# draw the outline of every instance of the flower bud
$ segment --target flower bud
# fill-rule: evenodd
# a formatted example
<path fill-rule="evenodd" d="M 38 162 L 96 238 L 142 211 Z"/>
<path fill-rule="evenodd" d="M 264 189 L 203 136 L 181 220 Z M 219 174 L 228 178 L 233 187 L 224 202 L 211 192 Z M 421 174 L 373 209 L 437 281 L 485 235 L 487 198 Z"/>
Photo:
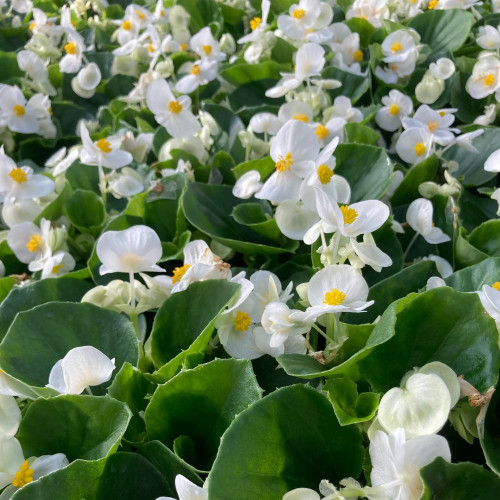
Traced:
<path fill-rule="evenodd" d="M 137 77 L 137 61 L 133 60 L 130 56 L 126 55 L 127 56 L 115 56 L 112 64 L 111 73 L 113 76 L 119 74 Z"/>
<path fill-rule="evenodd" d="M 415 91 L 415 95 L 418 101 L 425 104 L 431 104 L 435 102 L 440 96 L 444 90 L 445 85 L 444 80 L 437 78 L 428 70 L 424 75 L 424 76 L 421 82 L 416 86 Z"/>
<path fill-rule="evenodd" d="M 228 33 L 226 33 L 221 36 L 219 47 L 221 51 L 227 54 L 231 54 L 235 52 L 236 48 L 236 44 L 234 39 L 232 35 Z"/>

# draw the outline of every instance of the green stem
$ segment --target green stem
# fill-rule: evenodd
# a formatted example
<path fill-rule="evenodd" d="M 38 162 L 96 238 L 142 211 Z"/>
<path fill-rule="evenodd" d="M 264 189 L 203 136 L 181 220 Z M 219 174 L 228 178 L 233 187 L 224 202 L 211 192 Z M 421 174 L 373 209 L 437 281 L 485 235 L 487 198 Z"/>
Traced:
<path fill-rule="evenodd" d="M 106 213 L 106 201 L 107 203 L 106 196 L 106 183 L 105 176 L 102 165 L 99 162 L 98 166 L 99 176 L 99 187 L 105 211 Z"/>
<path fill-rule="evenodd" d="M 334 344 L 335 342 L 322 330 L 313 323 L 312 326 L 315 330 L 327 340 L 327 342 Z"/>
<path fill-rule="evenodd" d="M 93 393 L 90 387 L 91 386 L 87 386 L 85 389 L 85 390 L 89 395 L 93 395 Z"/>
<path fill-rule="evenodd" d="M 410 250 L 417 238 L 420 233 L 416 232 L 410 241 L 403 255 L 403 261 L 406 261 L 406 258 Z"/>

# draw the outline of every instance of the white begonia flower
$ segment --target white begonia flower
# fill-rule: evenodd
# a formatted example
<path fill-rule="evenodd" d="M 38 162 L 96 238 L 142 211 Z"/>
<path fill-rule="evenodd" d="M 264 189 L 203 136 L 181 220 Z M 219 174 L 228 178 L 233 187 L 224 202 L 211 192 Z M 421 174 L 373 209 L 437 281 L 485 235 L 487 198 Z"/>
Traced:
<path fill-rule="evenodd" d="M 1 498 L 6 500 L 11 498 L 14 493 L 27 484 L 38 479 L 43 476 L 67 466 L 69 462 L 65 455 L 61 453 L 41 456 L 37 458 L 31 458 L 26 461 L 19 441 L 15 438 L 10 438 L 0 442 L 0 489 L 5 488 L 2 493 Z"/>
<path fill-rule="evenodd" d="M 500 34 L 499 29 L 489 25 L 484 26 L 479 27 L 479 35 L 476 39 L 476 43 L 482 48 L 486 50 L 500 50 Z"/>
<path fill-rule="evenodd" d="M 283 496 L 282 500 L 320 500 L 320 495 L 313 490 L 306 488 L 298 488 L 288 492 Z"/>
<path fill-rule="evenodd" d="M 441 278 L 437 276 L 432 276 L 427 280 L 425 290 L 426 288 L 426 291 L 436 288 L 447 286 L 444 280 Z"/>
<path fill-rule="evenodd" d="M 348 205 L 338 206 L 335 199 L 319 189 L 316 189 L 316 204 L 318 213 L 323 221 L 329 225 L 334 232 L 338 231 L 344 236 L 351 238 L 355 238 L 360 235 L 373 232 L 382 226 L 389 216 L 390 212 L 388 206 L 383 202 L 376 200 L 367 200 Z"/>
<path fill-rule="evenodd" d="M 281 232 L 289 238 L 296 240 L 302 240 L 310 228 L 318 222 L 319 218 L 316 211 L 311 209 L 302 201 L 285 200 L 279 204 L 276 210 L 275 215 L 276 222 Z"/>
<path fill-rule="evenodd" d="M 442 278 L 447 278 L 453 273 L 453 269 L 449 262 L 445 259 L 436 255 L 430 255 L 423 260 L 430 260 L 434 262 L 438 271 Z"/>
<path fill-rule="evenodd" d="M 11 3 L 12 9 L 16 12 L 20 14 L 26 14 L 32 10 L 33 6 L 33 4 L 31 0 L 11 0 Z"/>
<path fill-rule="evenodd" d="M 178 70 L 179 74 L 186 73 L 186 75 L 179 79 L 174 88 L 179 92 L 188 94 L 194 92 L 200 85 L 205 85 L 217 77 L 218 68 L 218 64 L 216 61 L 212 61 L 208 59 L 204 59 L 194 62 L 185 62 Z"/>
<path fill-rule="evenodd" d="M 313 116 L 313 112 L 310 106 L 306 103 L 299 101 L 293 101 L 283 104 L 280 108 L 278 114 L 278 118 L 283 124 L 287 122 L 292 119 L 299 120 L 305 123 L 311 123 Z"/>
<path fill-rule="evenodd" d="M 489 155 L 484 164 L 484 170 L 488 172 L 493 172 L 497 173 L 500 172 L 500 149 L 498 149 Z"/>
<path fill-rule="evenodd" d="M 240 38 L 238 41 L 239 44 L 244 44 L 248 42 L 254 42 L 258 40 L 262 35 L 267 28 L 267 21 L 271 4 L 270 0 L 262 0 L 261 7 L 262 17 L 254 17 L 250 22 L 250 27 L 252 31 L 248 34 Z"/>
<path fill-rule="evenodd" d="M 483 115 L 479 115 L 472 123 L 485 126 L 492 124 L 495 120 L 497 115 L 496 108 L 496 104 L 491 104 L 485 106 Z"/>
<path fill-rule="evenodd" d="M 360 49 L 360 42 L 359 33 L 352 33 L 348 27 L 341 23 L 335 23 L 332 29 L 332 33 L 334 37 L 334 40 L 330 41 L 329 45 L 334 53 L 336 54 L 335 59 L 335 64 L 340 63 L 339 66 L 345 65 L 350 66 L 363 60 L 363 53 Z M 339 36 L 340 32 L 345 32 L 344 36 L 340 39 Z M 339 30 L 339 25 L 342 27 Z"/>
<path fill-rule="evenodd" d="M 0 395 L 5 396 L 13 396 L 18 397 L 24 399 L 35 399 L 39 396 L 31 390 L 29 386 L 19 381 L 0 370 Z"/>
<path fill-rule="evenodd" d="M 23 50 L 17 53 L 17 60 L 19 68 L 27 73 L 30 78 L 34 81 L 36 85 L 41 91 L 53 96 L 57 94 L 56 90 L 49 81 L 47 67 L 43 61 L 35 52 L 28 50 Z"/>
<path fill-rule="evenodd" d="M 209 26 L 203 28 L 197 33 L 191 37 L 190 44 L 190 48 L 203 59 L 206 59 L 212 61 L 223 61 L 227 55 L 219 50 L 219 43 L 214 39 Z"/>
<path fill-rule="evenodd" d="M 482 290 L 477 292 L 483 306 L 486 311 L 495 321 L 500 326 L 500 282 L 496 282 L 491 286 L 483 285 Z"/>
<path fill-rule="evenodd" d="M 384 56 L 382 60 L 388 65 L 390 69 L 396 73 L 398 77 L 404 77 L 413 74 L 419 54 L 419 50 L 417 44 L 420 39 L 419 35 L 413 30 L 408 30 L 402 29 L 390 33 L 384 40 L 381 46 L 382 50 Z"/>
<path fill-rule="evenodd" d="M 134 160 L 138 162 L 144 162 L 147 154 L 152 148 L 152 146 L 154 135 L 153 133 L 140 133 L 136 138 L 130 130 L 125 134 L 122 146 L 124 150 L 129 151 L 132 155 Z"/>
<path fill-rule="evenodd" d="M 36 260 L 30 263 L 29 268 L 31 272 L 40 270 L 42 271 L 41 276 L 42 279 L 49 278 L 55 278 L 73 270 L 76 264 L 75 260 L 70 253 L 63 250 L 61 250 L 50 255 L 41 260 Z"/>
<path fill-rule="evenodd" d="M 55 183 L 48 177 L 43 175 L 35 174 L 30 166 L 18 167 L 12 159 L 5 154 L 3 144 L 0 148 L 0 200 L 14 201 L 15 200 L 28 200 L 45 196 L 53 192 L 55 188 Z"/>
<path fill-rule="evenodd" d="M 387 433 L 403 427 L 407 440 L 420 436 L 437 433 L 446 423 L 451 407 L 451 396 L 446 384 L 438 375 L 431 374 L 415 373 L 408 378 L 403 388 L 393 388 L 386 392 L 380 401 L 378 409 L 378 421 Z"/>
<path fill-rule="evenodd" d="M 392 89 L 387 96 L 382 97 L 381 102 L 385 105 L 378 110 L 375 115 L 375 120 L 378 126 L 384 130 L 392 132 L 397 130 L 401 125 L 403 119 L 410 115 L 413 111 L 413 104 L 411 98 L 397 90 Z"/>
<path fill-rule="evenodd" d="M 175 478 L 175 482 L 176 490 L 180 500 L 208 500 L 208 491 L 205 486 L 207 483 L 204 484 L 204 487 L 200 487 L 196 485 L 182 475 L 178 474 Z M 177 500 L 171 497 L 163 497 L 163 496 L 156 499 L 157 500 Z"/>
<path fill-rule="evenodd" d="M 301 180 L 308 176 L 314 167 L 314 159 L 318 156 L 319 146 L 316 136 L 309 126 L 298 120 L 291 120 L 280 129 L 271 146 L 270 155 L 276 166 L 276 170 L 264 184 L 261 190 L 255 197 L 278 203 L 288 200 L 298 201 Z"/>
<path fill-rule="evenodd" d="M 83 54 L 86 49 L 84 39 L 79 33 L 74 30 L 67 32 L 67 43 L 63 46 L 66 53 L 61 59 L 59 63 L 59 68 L 62 73 L 75 73 L 79 71 L 82 63 Z"/>
<path fill-rule="evenodd" d="M 410 440 L 405 439 L 404 429 L 398 429 L 388 434 L 382 431 L 376 431 L 371 439 L 369 450 L 371 461 L 373 467 L 370 476 L 373 487 L 380 486 L 385 490 L 386 498 L 404 500 L 417 500 L 421 496 L 423 489 L 423 483 L 419 473 L 420 469 L 431 462 L 439 456 L 449 462 L 451 458 L 450 448 L 446 439 L 438 435 L 421 436 Z"/>
<path fill-rule="evenodd" d="M 445 58 L 439 58 L 436 62 L 432 62 L 429 66 L 429 69 L 433 76 L 439 79 L 446 80 L 450 78 L 454 74 L 456 69 L 454 64 L 452 60 L 448 58 L 444 57 Z"/>
<path fill-rule="evenodd" d="M 308 29 L 312 28 L 312 27 L 321 13 L 321 5 L 319 0 L 300 0 L 298 4 L 294 4 L 290 7 L 289 12 L 290 15 L 280 15 L 277 20 L 278 28 L 289 38 L 297 40 L 303 38 L 306 34 Z"/>
<path fill-rule="evenodd" d="M 284 123 L 280 120 L 276 115 L 266 112 L 254 114 L 250 120 L 249 125 L 254 132 L 259 133 L 266 133 L 270 135 L 276 135 Z"/>
<path fill-rule="evenodd" d="M 138 172 L 131 168 L 125 167 L 117 174 L 113 174 L 108 183 L 108 189 L 115 198 L 129 198 L 145 190 L 142 178 Z"/>
<path fill-rule="evenodd" d="M 54 389 L 62 394 L 81 394 L 87 387 L 96 386 L 109 381 L 115 368 L 115 359 L 110 359 L 98 349 L 92 346 L 81 346 L 69 350 L 65 357 L 57 362 L 50 371 L 48 387 Z"/>
<path fill-rule="evenodd" d="M 431 135 L 432 141 L 440 145 L 445 146 L 450 144 L 455 140 L 454 132 L 459 134 L 459 130 L 455 128 L 450 128 L 455 119 L 454 113 L 440 113 L 437 111 L 424 104 L 420 106 L 413 116 L 412 118 L 407 118 L 403 119 L 403 125 L 406 130 L 414 128 L 427 130 L 426 131 Z"/>
<path fill-rule="evenodd" d="M 236 197 L 242 199 L 248 199 L 262 188 L 263 184 L 260 180 L 260 173 L 255 170 L 251 170 L 241 176 L 236 182 L 232 190 L 232 194 Z"/>
<path fill-rule="evenodd" d="M 318 271 L 311 279 L 308 288 L 308 299 L 311 306 L 306 309 L 305 320 L 314 320 L 321 315 L 329 313 L 354 312 L 361 312 L 375 302 L 373 301 L 367 301 L 368 293 L 368 286 L 362 275 L 351 266 L 347 265 L 332 265 Z"/>
<path fill-rule="evenodd" d="M 51 172 L 53 176 L 57 176 L 65 172 L 74 162 L 78 160 L 80 156 L 81 146 L 79 145 L 70 148 L 66 155 L 66 148 L 64 147 L 59 150 L 53 155 L 45 162 L 45 166 L 52 168 Z"/>
<path fill-rule="evenodd" d="M 195 117 L 189 109 L 191 105 L 191 99 L 187 96 L 180 96 L 178 100 L 174 96 L 167 82 L 162 79 L 158 79 L 149 84 L 147 92 L 147 102 L 148 106 L 155 116 L 156 121 L 165 127 L 170 135 L 175 138 L 187 138 L 192 136 L 200 130 L 201 126 Z"/>
<path fill-rule="evenodd" d="M 384 19 L 388 19 L 390 15 L 389 9 L 387 4 L 387 0 L 355 0 L 346 14 L 346 19 L 361 17 L 365 19 L 376 28 L 380 28 Z"/>
<path fill-rule="evenodd" d="M 39 261 L 51 255 L 51 249 L 48 240 L 48 234 L 50 230 L 50 221 L 43 219 L 39 227 L 31 222 L 24 222 L 11 228 L 7 236 L 7 242 L 19 261 L 29 264 L 35 261 Z"/>
<path fill-rule="evenodd" d="M 455 371 L 442 362 L 436 361 L 428 363 L 417 370 L 418 373 L 425 374 L 433 374 L 440 377 L 446 385 L 450 394 L 451 401 L 450 404 L 450 409 L 456 405 L 460 398 L 460 383 Z"/>
<path fill-rule="evenodd" d="M 444 90 L 445 86 L 444 80 L 436 77 L 431 71 L 427 71 L 424 75 L 422 79 L 417 85 L 415 89 L 415 96 L 418 101 L 425 104 L 431 104 L 435 102 L 442 94 Z"/>
<path fill-rule="evenodd" d="M 481 99 L 496 92 L 500 87 L 500 60 L 494 55 L 488 54 L 482 57 L 479 57 L 477 63 L 474 65 L 472 73 L 467 82 L 465 87 L 467 92 L 475 99 Z"/>
<path fill-rule="evenodd" d="M 433 135 L 425 128 L 411 128 L 403 132 L 398 139 L 395 148 L 397 153 L 401 159 L 410 164 L 416 164 L 421 162 L 428 157 L 432 153 L 433 143 Z"/>
<path fill-rule="evenodd" d="M 90 165 L 96 165 L 99 167 L 106 167 L 112 169 L 118 169 L 132 162 L 133 158 L 129 152 L 119 149 L 122 143 L 122 138 L 118 136 L 110 136 L 106 138 L 102 138 L 94 142 L 91 140 L 89 132 L 85 124 L 81 122 L 79 130 L 83 146 L 80 155 L 80 161 L 85 164 Z"/>
<path fill-rule="evenodd" d="M 99 270 L 100 275 L 116 272 L 132 274 L 140 272 L 164 272 L 166 271 L 156 264 L 160 259 L 162 255 L 162 248 L 160 239 L 154 230 L 144 225 L 137 225 L 121 231 L 108 231 L 103 233 L 99 238 L 97 242 L 96 249 L 97 255 L 102 263 Z"/>
<path fill-rule="evenodd" d="M 430 200 L 420 198 L 415 200 L 409 205 L 406 216 L 407 221 L 410 226 L 416 233 L 421 235 L 428 243 L 435 244 L 446 242 L 452 239 L 439 228 L 434 226 L 433 221 L 433 206 Z"/>
<path fill-rule="evenodd" d="M 92 62 L 83 67 L 76 76 L 72 79 L 71 84 L 72 90 L 79 96 L 83 98 L 91 98 L 95 93 L 97 87 L 101 80 L 101 73 L 97 64 Z"/>
<path fill-rule="evenodd" d="M 33 133 L 37 133 L 39 126 L 37 119 L 40 113 L 29 104 L 18 86 L 12 86 L 4 85 L 0 87 L 0 125 L 6 125 L 11 131 L 28 134 Z"/>
<path fill-rule="evenodd" d="M 327 115 L 329 121 L 334 118 L 341 118 L 347 122 L 351 122 L 355 123 L 360 122 L 364 119 L 364 117 L 361 111 L 353 107 L 351 101 L 348 97 L 344 96 L 339 96 L 335 98 L 333 107 L 325 110 L 325 115 Z M 329 128 L 329 124 L 327 122 L 327 128 Z"/>
<path fill-rule="evenodd" d="M 0 395 L 0 442 L 8 438 L 14 437 L 18 429 L 22 418 L 20 409 L 15 398 L 9 395 Z"/>
<path fill-rule="evenodd" d="M 271 302 L 266 305 L 263 313 L 261 321 L 263 329 L 270 335 L 269 345 L 273 348 L 281 346 L 287 341 L 289 337 L 300 335 L 307 333 L 311 328 L 312 321 L 303 321 L 304 313 L 297 310 L 290 310 L 288 306 L 282 302 Z"/>
<path fill-rule="evenodd" d="M 373 268 L 376 272 L 380 272 L 383 267 L 388 267 L 392 265 L 392 260 L 390 257 L 377 247 L 373 237 L 370 233 L 363 234 L 363 241 L 359 242 L 352 238 L 349 242 L 356 254 L 363 264 L 368 265 Z"/>
<path fill-rule="evenodd" d="M 474 139 L 480 136 L 484 133 L 484 129 L 479 129 L 474 131 L 466 133 L 461 134 L 455 137 L 455 143 L 459 146 L 470 152 L 478 154 L 479 150 L 471 143 Z M 445 177 L 447 173 L 445 170 Z"/>

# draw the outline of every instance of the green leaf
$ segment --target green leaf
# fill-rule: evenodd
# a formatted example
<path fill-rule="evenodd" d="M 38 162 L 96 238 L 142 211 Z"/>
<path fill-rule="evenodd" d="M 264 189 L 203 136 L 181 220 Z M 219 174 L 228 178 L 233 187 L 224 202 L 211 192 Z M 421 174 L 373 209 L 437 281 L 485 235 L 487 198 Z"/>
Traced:
<path fill-rule="evenodd" d="M 447 499 L 460 500 L 483 500 L 489 498 L 493 499 L 497 497 L 500 486 L 500 479 L 494 474 L 480 466 L 470 462 L 466 462 L 455 464 L 450 464 L 439 456 L 430 464 L 421 469 L 420 474 L 423 481 L 424 487 L 421 500 Z"/>
<path fill-rule="evenodd" d="M 473 141 L 473 145 L 478 149 L 478 153 L 469 151 L 455 144 L 442 155 L 448 160 L 457 162 L 459 167 L 452 175 L 459 179 L 463 178 L 462 181 L 464 185 L 478 186 L 483 184 L 496 176 L 496 172 L 488 172 L 484 170 L 484 164 L 488 157 L 495 151 L 500 140 L 500 128 L 485 128 L 484 133 Z"/>
<path fill-rule="evenodd" d="M 288 240 L 287 245 L 279 245 L 274 241 L 259 234 L 248 227 L 239 223 L 230 215 L 237 205 L 244 202 L 233 196 L 231 186 L 219 185 L 212 185 L 197 183 L 190 183 L 183 197 L 183 206 L 185 215 L 189 222 L 197 228 L 217 241 L 237 251 L 247 254 L 263 253 L 270 254 L 283 253 L 292 251 L 298 246 L 297 242 Z"/>
<path fill-rule="evenodd" d="M 171 448 L 178 436 L 187 436 L 193 441 L 195 450 L 195 461 L 193 465 L 202 470 L 209 470 L 219 447 L 220 438 L 236 415 L 261 398 L 261 390 L 258 385 L 249 360 L 225 359 L 227 360 L 216 360 L 181 373 L 163 385 L 159 386 L 146 410 L 145 417 L 147 431 L 150 438 L 159 440 Z"/>
<path fill-rule="evenodd" d="M 87 230 L 100 227 L 104 223 L 106 212 L 101 197 L 92 191 L 77 189 L 69 198 L 66 202 L 66 211 L 71 223 L 80 229 Z"/>
<path fill-rule="evenodd" d="M 23 417 L 17 436 L 22 446 L 25 457 L 48 455 L 59 453 L 64 453 L 70 462 L 77 459 L 96 460 L 104 457 L 116 451 L 132 414 L 126 405 L 107 396 L 102 397 L 75 395 L 62 395 L 54 398 L 43 399 L 39 398 L 31 404 Z"/>
<path fill-rule="evenodd" d="M 206 26 L 212 25 L 217 26 L 217 30 L 222 30 L 222 28 L 224 21 L 221 10 L 217 2 L 213 0 L 177 0 L 175 4 L 183 6 L 190 15 L 189 28 L 192 33 L 196 33 Z"/>
<path fill-rule="evenodd" d="M 496 219 L 494 220 L 490 220 L 482 224 L 469 234 L 469 243 L 482 252 L 493 257 L 500 257 L 500 219 Z"/>
<path fill-rule="evenodd" d="M 8 82 L 15 78 L 24 76 L 24 72 L 20 70 L 17 61 L 17 57 L 15 53 L 11 52 L 6 52 L 0 51 L 0 66 L 2 70 L 0 77 L 0 82 L 3 83 Z"/>
<path fill-rule="evenodd" d="M 468 266 L 474 265 L 488 258 L 487 254 L 474 247 L 468 240 L 465 229 L 463 227 L 459 227 L 455 233 L 453 242 L 454 262 L 454 267 L 458 269 L 465 268 Z"/>
<path fill-rule="evenodd" d="M 500 281 L 500 257 L 492 257 L 454 273 L 445 279 L 446 284 L 458 291 L 465 292 L 473 292 L 481 289 L 483 285 L 487 285 L 491 286 L 494 282 Z"/>
<path fill-rule="evenodd" d="M 263 203 L 254 202 L 252 203 L 243 203 L 235 207 L 231 215 L 239 223 L 249 227 L 258 233 L 271 239 L 277 240 L 281 239 L 282 234 L 274 218 L 270 207 L 266 207 Z M 265 212 L 265 208 L 270 210 Z"/>
<path fill-rule="evenodd" d="M 168 366 L 168 371 L 173 370 L 172 376 L 177 372 L 189 356 L 197 355 L 202 357 L 213 332 L 215 320 L 222 311 L 239 290 L 239 285 L 223 280 L 208 280 L 193 283 L 185 290 L 171 295 L 162 305 L 157 313 L 152 327 L 151 342 L 152 355 L 155 365 L 160 367 L 171 361 Z M 165 375 L 166 368 L 161 373 Z"/>
<path fill-rule="evenodd" d="M 237 498 L 247 499 L 276 500 L 292 489 L 302 487 L 317 490 L 319 482 L 326 478 L 335 483 L 346 477 L 356 477 L 360 474 L 364 452 L 359 431 L 353 426 L 344 428 L 339 425 L 331 404 L 323 395 L 306 385 L 295 385 L 278 390 L 254 404 L 237 417 L 223 436 L 218 455 L 208 479 L 209 497 L 213 500 L 233 500 Z"/>
<path fill-rule="evenodd" d="M 340 425 L 344 426 L 360 422 L 364 422 L 372 419 L 378 407 L 380 394 L 374 393 L 362 393 L 358 395 L 358 390 L 355 382 L 346 378 L 333 378 L 328 381 L 322 389 L 327 392 Z"/>
<path fill-rule="evenodd" d="M 80 500 L 84 498 L 87 500 L 95 500 L 95 495 L 98 484 L 107 459 L 101 459 L 96 461 L 77 460 L 66 467 L 41 477 L 41 478 L 26 485 L 22 488 L 18 490 L 12 498 L 14 500 L 32 500 L 35 498 L 38 500 L 53 500 L 57 498 L 64 498 L 64 500 Z"/>
<path fill-rule="evenodd" d="M 260 174 L 262 180 L 266 179 L 275 169 L 275 164 L 270 157 L 266 157 L 261 159 L 251 160 L 247 162 L 240 163 L 235 167 L 232 170 L 236 179 L 238 179 L 244 174 L 252 170 L 257 170 Z"/>
<path fill-rule="evenodd" d="M 494 321 L 486 315 L 477 295 L 459 292 L 447 287 L 441 287 L 420 294 L 408 303 L 397 315 L 394 336 L 384 343 L 374 348 L 370 355 L 359 362 L 358 367 L 362 376 L 369 382 L 375 391 L 385 391 L 399 384 L 404 374 L 415 367 L 420 367 L 432 361 L 439 361 L 447 365 L 481 391 L 485 391 L 497 381 L 499 361 L 498 332 Z M 372 335 L 376 332 L 377 326 Z"/>
<path fill-rule="evenodd" d="M 351 202 L 356 202 L 368 199 L 378 199 L 383 195 L 390 185 L 392 180 L 393 167 L 392 163 L 383 148 L 361 144 L 351 144 L 345 143 L 338 146 L 335 151 L 336 165 L 335 172 L 345 177 L 351 186 Z"/>
<path fill-rule="evenodd" d="M 374 130 L 368 126 L 357 123 L 346 123 L 344 126 L 344 130 L 346 134 L 346 142 L 371 145 L 376 145 L 381 136 Z"/>
<path fill-rule="evenodd" d="M 266 79 L 279 80 L 281 77 L 281 72 L 288 72 L 292 69 L 289 64 L 282 64 L 272 61 L 267 61 L 256 64 L 248 64 L 244 62 L 239 64 L 232 64 L 220 71 L 220 76 L 233 85 L 238 87 L 244 84 Z"/>
<path fill-rule="evenodd" d="M 478 427 L 481 446 L 485 456 L 487 465 L 497 474 L 500 475 L 500 390 L 499 392 L 500 387 L 497 385 L 489 403 L 484 420 L 484 428 Z"/>
<path fill-rule="evenodd" d="M 170 488 L 166 481 L 159 471 L 144 457 L 136 453 L 128 453 L 120 452 L 110 456 L 107 461 L 101 476 L 96 496 L 96 500 L 124 499 L 131 500 L 155 500 L 159 497 L 170 493 Z"/>
<path fill-rule="evenodd" d="M 473 21 L 473 15 L 470 13 L 461 9 L 451 9 L 447 10 L 433 10 L 422 13 L 412 18 L 409 23 L 408 27 L 416 30 L 421 37 L 421 43 L 429 45 L 432 51 L 430 60 L 434 60 L 445 53 L 451 53 L 459 49 L 465 42 L 469 36 Z"/>
<path fill-rule="evenodd" d="M 0 341 L 4 338 L 16 315 L 21 312 L 29 310 L 36 306 L 49 302 L 57 301 L 74 302 L 80 302 L 81 298 L 92 288 L 92 285 L 84 281 L 62 277 L 64 278 L 47 279 L 33 282 L 23 286 L 14 288 L 5 299 L 0 306 Z"/>
<path fill-rule="evenodd" d="M 56 362 L 64 357 L 71 348 L 88 345 L 94 346 L 110 358 L 116 358 L 116 374 L 126 360 L 136 366 L 138 359 L 138 341 L 132 324 L 123 316 L 118 313 L 100 308 L 88 303 L 49 302 L 18 314 L 0 345 L 0 366 L 6 373 L 27 384 L 39 388 L 36 392 L 53 394 L 53 389 L 45 388 L 52 368 Z M 99 395 L 110 382 L 91 389 Z"/>
<path fill-rule="evenodd" d="M 336 97 L 341 95 L 349 97 L 353 105 L 367 92 L 370 87 L 370 79 L 368 75 L 360 75 L 355 73 L 351 73 L 332 66 L 329 66 L 322 71 L 322 79 L 335 79 L 341 82 L 342 86 L 337 89 L 327 91 L 333 101 Z"/>

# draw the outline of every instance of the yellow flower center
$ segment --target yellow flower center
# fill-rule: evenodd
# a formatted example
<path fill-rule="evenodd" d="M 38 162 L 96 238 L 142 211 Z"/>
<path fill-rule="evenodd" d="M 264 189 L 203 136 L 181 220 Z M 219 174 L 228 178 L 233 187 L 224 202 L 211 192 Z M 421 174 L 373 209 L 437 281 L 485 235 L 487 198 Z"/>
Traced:
<path fill-rule="evenodd" d="M 424 144 L 421 142 L 420 142 L 415 145 L 414 150 L 417 156 L 421 156 L 426 152 L 426 148 Z"/>
<path fill-rule="evenodd" d="M 237 331 L 242 332 L 247 331 L 250 326 L 251 323 L 250 316 L 246 313 L 242 311 L 237 311 L 236 315 L 233 320 L 234 326 Z"/>
<path fill-rule="evenodd" d="M 13 486 L 20 488 L 33 481 L 33 469 L 29 468 L 29 464 L 27 460 L 25 460 L 16 473 L 12 483 Z"/>
<path fill-rule="evenodd" d="M 36 22 L 31 22 L 29 26 L 30 31 L 33 31 L 34 30 L 36 26 Z"/>
<path fill-rule="evenodd" d="M 356 50 L 353 55 L 355 61 L 360 62 L 363 60 L 363 52 L 360 50 Z"/>
<path fill-rule="evenodd" d="M 25 108 L 21 105 L 17 104 L 13 107 L 13 111 L 15 115 L 20 117 L 25 115 Z"/>
<path fill-rule="evenodd" d="M 27 182 L 28 177 L 27 174 L 22 168 L 16 167 L 17 168 L 13 168 L 9 173 L 9 176 L 16 182 L 20 184 L 24 182 Z"/>
<path fill-rule="evenodd" d="M 64 47 L 65 52 L 68 54 L 72 54 L 72 55 L 76 54 L 77 48 L 75 42 L 68 42 Z"/>
<path fill-rule="evenodd" d="M 327 165 L 323 164 L 318 167 L 317 172 L 318 178 L 322 184 L 327 184 L 330 182 L 334 172 Z"/>
<path fill-rule="evenodd" d="M 495 81 L 495 76 L 492 74 L 487 74 L 483 79 L 483 83 L 485 86 L 489 86 L 493 84 Z"/>
<path fill-rule="evenodd" d="M 428 5 L 428 9 L 430 10 L 435 9 L 439 2 L 439 0 L 431 0 Z"/>
<path fill-rule="evenodd" d="M 26 243 L 26 248 L 31 252 L 36 252 L 42 244 L 42 237 L 38 234 L 34 233 L 36 234 L 31 235 L 31 236 L 27 244 Z"/>
<path fill-rule="evenodd" d="M 196 75 L 200 74 L 201 70 L 199 66 L 197 65 L 193 65 L 190 71 L 190 72 L 192 75 Z"/>
<path fill-rule="evenodd" d="M 496 281 L 498 282 L 493 283 L 492 286 L 495 289 L 499 291 L 500 291 L 500 282 Z"/>
<path fill-rule="evenodd" d="M 178 283 L 181 279 L 186 273 L 191 266 L 192 265 L 186 264 L 185 265 L 178 267 L 177 267 L 173 270 L 172 283 L 174 284 Z"/>
<path fill-rule="evenodd" d="M 188 46 L 187 43 L 182 43 L 181 42 L 180 47 L 182 51 L 186 51 Z"/>
<path fill-rule="evenodd" d="M 110 153 L 112 150 L 111 146 L 109 141 L 103 138 L 100 138 L 96 143 L 97 148 L 103 152 L 106 153 Z"/>
<path fill-rule="evenodd" d="M 393 44 L 390 49 L 393 52 L 397 52 L 402 50 L 403 48 L 402 44 L 399 42 L 397 42 Z"/>
<path fill-rule="evenodd" d="M 399 113 L 400 109 L 397 105 L 394 104 L 389 107 L 389 113 L 392 115 L 397 115 Z"/>
<path fill-rule="evenodd" d="M 126 20 L 122 22 L 121 28 L 124 30 L 129 31 L 131 28 L 131 22 L 127 20 Z"/>
<path fill-rule="evenodd" d="M 339 305 L 343 303 L 346 297 L 346 294 L 335 288 L 330 291 L 331 292 L 326 292 L 325 295 L 323 303 L 332 306 Z"/>
<path fill-rule="evenodd" d="M 431 132 L 435 131 L 438 127 L 438 122 L 434 121 L 436 122 L 428 122 L 427 125 L 428 130 Z"/>
<path fill-rule="evenodd" d="M 295 19 L 301 19 L 305 16 L 306 12 L 304 9 L 297 9 L 293 11 L 292 16 Z"/>
<path fill-rule="evenodd" d="M 146 17 L 146 15 L 141 11 L 137 9 L 136 12 L 137 17 L 141 20 L 144 20 Z"/>
<path fill-rule="evenodd" d="M 351 208 L 346 205 L 342 205 L 340 209 L 342 213 L 344 221 L 344 224 L 351 224 L 357 219 L 358 215 L 358 214 L 355 209 Z"/>
<path fill-rule="evenodd" d="M 324 126 L 320 124 L 321 125 L 318 125 L 315 131 L 315 133 L 319 139 L 323 139 L 326 138 L 329 134 L 329 130 Z"/>
<path fill-rule="evenodd" d="M 212 46 L 210 45 L 203 45 L 202 48 L 203 51 L 207 56 L 211 54 L 212 52 Z"/>
<path fill-rule="evenodd" d="M 62 269 L 63 265 L 62 263 L 54 266 L 53 267 L 51 273 L 54 274 L 56 274 Z"/>
<path fill-rule="evenodd" d="M 310 120 L 309 119 L 306 114 L 301 113 L 293 116 L 293 119 L 306 123 Z"/>
<path fill-rule="evenodd" d="M 262 19 L 258 17 L 254 17 L 250 22 L 250 26 L 252 30 L 255 30 L 261 25 Z"/>
<path fill-rule="evenodd" d="M 173 113 L 178 114 L 182 111 L 183 107 L 177 100 L 173 100 L 175 101 L 170 101 L 169 106 L 169 111 Z"/>
<path fill-rule="evenodd" d="M 148 48 L 148 49 L 152 54 L 155 50 L 153 46 L 153 43 L 151 43 L 153 42 L 149 43 Z"/>
<path fill-rule="evenodd" d="M 278 160 L 275 164 L 276 170 L 280 173 L 281 173 L 287 170 L 290 170 L 291 165 L 293 165 L 293 160 L 292 155 L 289 151 L 284 158 L 281 154 L 278 158 Z"/>

